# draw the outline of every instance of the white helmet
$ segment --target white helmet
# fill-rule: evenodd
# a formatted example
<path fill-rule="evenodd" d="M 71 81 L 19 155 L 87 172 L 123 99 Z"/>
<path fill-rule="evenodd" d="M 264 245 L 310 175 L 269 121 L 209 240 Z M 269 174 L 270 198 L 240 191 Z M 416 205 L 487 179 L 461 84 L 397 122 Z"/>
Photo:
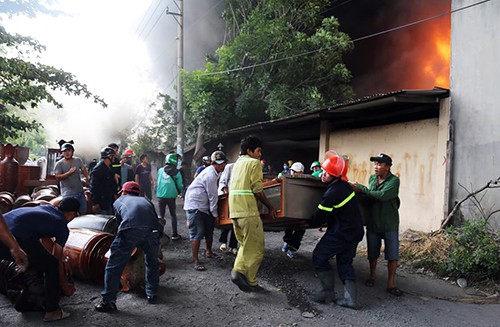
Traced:
<path fill-rule="evenodd" d="M 294 162 L 291 167 L 289 168 L 295 172 L 299 173 L 303 173 L 305 169 L 304 165 L 303 164 L 299 162 Z"/>

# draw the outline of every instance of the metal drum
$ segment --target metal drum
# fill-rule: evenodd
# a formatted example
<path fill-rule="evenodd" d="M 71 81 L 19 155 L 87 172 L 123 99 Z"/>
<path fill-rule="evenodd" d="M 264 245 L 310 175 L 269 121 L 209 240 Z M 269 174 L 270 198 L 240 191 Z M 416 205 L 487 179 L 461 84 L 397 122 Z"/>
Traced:
<path fill-rule="evenodd" d="M 14 203 L 13 208 L 14 209 L 22 207 L 25 203 L 32 201 L 32 198 L 28 195 L 22 195 L 18 197 L 17 197 Z"/>
<path fill-rule="evenodd" d="M 105 232 L 112 234 L 116 233 L 117 226 L 117 222 L 115 217 L 111 215 L 98 215 L 89 214 L 83 215 L 75 218 L 70 222 L 68 224 L 68 228 L 85 228 Z"/>
<path fill-rule="evenodd" d="M 100 231 L 81 228 L 70 228 L 70 234 L 68 239 L 64 248 L 64 255 L 69 257 L 69 261 L 73 274 L 83 279 L 103 284 L 106 265 L 110 255 L 110 246 L 114 239 L 112 234 Z M 142 249 L 133 249 L 130 259 L 122 273 L 120 280 L 122 293 L 133 289 L 137 289 L 144 286 L 145 276 L 144 256 Z M 164 273 L 167 267 L 160 256 L 160 275 Z"/>
<path fill-rule="evenodd" d="M 56 192 L 53 188 L 49 187 L 45 188 L 43 188 L 33 193 L 31 196 L 34 200 L 41 200 L 50 201 L 57 197 L 58 196 L 58 192 Z"/>
<path fill-rule="evenodd" d="M 105 267 L 107 260 L 106 255 L 114 238 L 113 234 L 94 230 L 79 228 L 70 228 L 70 234 L 68 239 L 64 248 L 64 255 L 68 257 L 72 271 L 75 275 L 81 278 L 103 284 Z"/>
<path fill-rule="evenodd" d="M 0 192 L 0 213 L 5 213 L 12 210 L 13 209 L 14 199 L 13 195 L 11 193 L 7 192 Z"/>

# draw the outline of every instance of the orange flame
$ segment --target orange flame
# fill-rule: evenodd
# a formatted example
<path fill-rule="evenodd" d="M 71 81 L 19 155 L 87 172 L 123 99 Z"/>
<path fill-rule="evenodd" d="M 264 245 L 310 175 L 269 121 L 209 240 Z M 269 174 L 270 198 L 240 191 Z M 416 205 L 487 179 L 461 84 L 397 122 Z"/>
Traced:
<path fill-rule="evenodd" d="M 427 76 L 431 78 L 433 82 L 433 86 L 438 86 L 446 88 L 449 88 L 450 83 L 449 79 L 450 69 L 450 57 L 451 53 L 450 40 L 450 30 L 445 28 L 441 24 L 438 26 L 434 26 L 431 38 L 432 47 L 426 62 L 424 65 L 424 71 Z"/>

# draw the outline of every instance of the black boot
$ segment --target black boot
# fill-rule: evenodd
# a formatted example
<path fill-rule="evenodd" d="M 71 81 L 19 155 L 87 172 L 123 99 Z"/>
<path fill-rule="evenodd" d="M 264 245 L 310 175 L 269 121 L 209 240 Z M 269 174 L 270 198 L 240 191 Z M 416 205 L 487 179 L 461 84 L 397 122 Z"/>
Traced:
<path fill-rule="evenodd" d="M 351 280 L 345 280 L 344 283 L 344 297 L 336 301 L 337 305 L 353 309 L 357 309 L 356 297 L 356 291 L 355 282 Z"/>
<path fill-rule="evenodd" d="M 318 271 L 317 274 L 321 284 L 321 290 L 317 292 L 313 293 L 312 298 L 313 301 L 327 304 L 333 301 L 335 297 L 334 290 L 334 279 L 332 271 Z"/>

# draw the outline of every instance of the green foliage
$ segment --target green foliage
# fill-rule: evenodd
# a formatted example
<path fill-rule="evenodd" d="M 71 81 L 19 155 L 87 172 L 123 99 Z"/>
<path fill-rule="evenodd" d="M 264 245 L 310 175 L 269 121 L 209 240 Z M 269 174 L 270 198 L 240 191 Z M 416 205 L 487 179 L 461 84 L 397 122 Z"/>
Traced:
<path fill-rule="evenodd" d="M 147 153 L 150 155 L 154 152 L 166 152 L 175 147 L 176 137 L 176 124 L 177 120 L 176 101 L 169 96 L 164 94 L 159 94 L 157 97 L 157 101 L 151 104 L 150 107 L 155 109 L 154 117 L 146 124 L 144 124 L 145 127 L 137 131 L 137 137 L 133 140 L 122 140 L 122 144 L 131 143 L 131 147 L 138 156 L 142 153 Z"/>
<path fill-rule="evenodd" d="M 461 228 L 450 228 L 448 231 L 454 242 L 452 245 L 445 272 L 451 276 L 462 277 L 466 277 L 472 280 L 478 280 L 490 277 L 498 277 L 500 273 L 500 237 L 494 232 L 489 230 L 486 220 L 482 219 L 467 220 Z"/>
<path fill-rule="evenodd" d="M 318 109 L 351 99 L 354 95 L 350 84 L 351 74 L 342 61 L 342 56 L 352 50 L 353 44 L 349 37 L 339 30 L 339 23 L 334 17 L 322 18 L 321 14 L 331 3 L 326 0 L 271 0 L 267 1 L 239 0 L 226 0 L 226 10 L 223 15 L 227 24 L 227 31 L 230 41 L 219 48 L 202 70 L 184 73 L 183 78 L 186 103 L 186 129 L 194 131 L 199 124 L 204 124 L 207 133 L 216 133 L 234 127 L 259 121 L 284 117 L 305 111 Z"/>
<path fill-rule="evenodd" d="M 1 6 L 2 12 L 7 14 L 10 17 L 14 15 L 24 15 L 31 18 L 35 17 L 39 13 L 47 14 L 55 16 L 63 13 L 57 10 L 51 9 L 48 6 L 55 2 L 52 0 L 44 0 L 46 1 L 38 0 L 32 0 L 14 1 L 2 0 Z"/>
<path fill-rule="evenodd" d="M 30 148 L 30 157 L 34 157 L 46 156 L 47 152 L 47 136 L 44 129 L 40 128 L 31 129 L 19 134 L 17 137 L 8 137 L 4 142 L 14 144 Z M 12 111 L 23 121 L 29 121 L 29 117 L 34 115 L 33 111 L 37 109 L 30 109 L 24 110 L 13 108 Z M 33 124 L 40 125 L 36 122 L 32 121 Z M 2 116 L 0 113 L 0 120 Z"/>

